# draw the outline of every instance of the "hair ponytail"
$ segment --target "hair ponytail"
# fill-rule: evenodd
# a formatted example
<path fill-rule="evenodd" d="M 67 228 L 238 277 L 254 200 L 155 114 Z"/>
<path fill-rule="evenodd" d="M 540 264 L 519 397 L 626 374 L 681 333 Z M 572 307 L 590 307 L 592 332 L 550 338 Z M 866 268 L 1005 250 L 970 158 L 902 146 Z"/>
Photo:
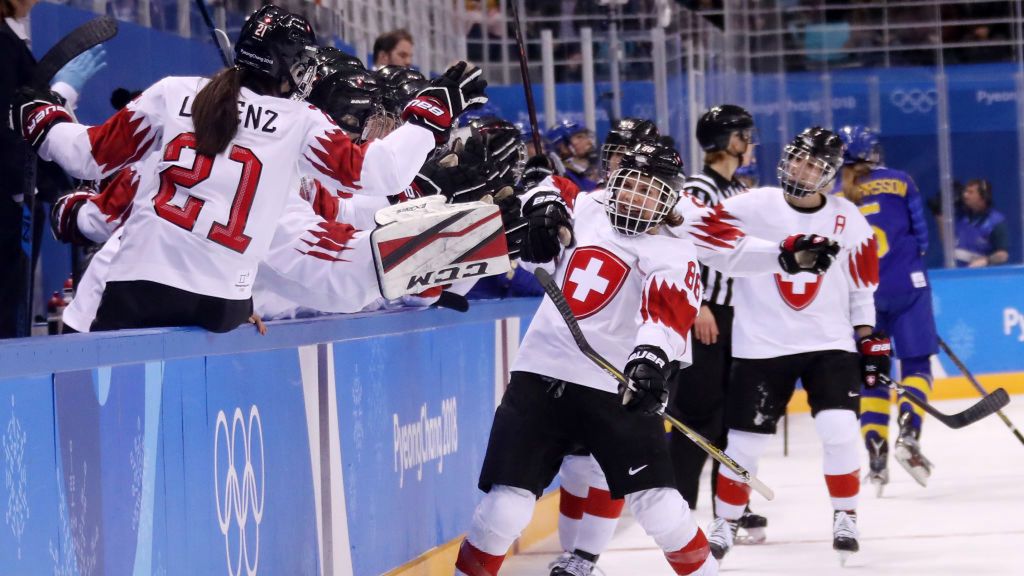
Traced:
<path fill-rule="evenodd" d="M 196 138 L 196 151 L 201 154 L 216 156 L 225 150 L 237 133 L 239 123 L 238 114 L 238 103 L 241 86 L 241 71 L 236 67 L 230 67 L 220 72 L 197 93 L 192 109 L 192 117 Z"/>

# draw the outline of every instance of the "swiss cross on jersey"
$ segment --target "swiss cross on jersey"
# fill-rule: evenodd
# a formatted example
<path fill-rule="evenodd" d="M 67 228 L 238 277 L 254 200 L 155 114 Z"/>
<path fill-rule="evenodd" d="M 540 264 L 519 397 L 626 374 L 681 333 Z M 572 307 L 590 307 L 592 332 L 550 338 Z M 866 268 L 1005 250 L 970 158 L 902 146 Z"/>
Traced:
<path fill-rule="evenodd" d="M 802 310 L 811 304 L 819 293 L 824 275 L 819 276 L 808 273 L 802 273 L 794 275 L 785 275 L 774 273 L 775 283 L 780 295 L 787 305 L 797 311 Z"/>
<path fill-rule="evenodd" d="M 578 319 L 583 319 L 599 312 L 617 295 L 630 271 L 630 267 L 620 258 L 606 249 L 594 246 L 585 246 L 577 249 L 570 258 L 567 265 L 562 288 L 573 312 Z"/>

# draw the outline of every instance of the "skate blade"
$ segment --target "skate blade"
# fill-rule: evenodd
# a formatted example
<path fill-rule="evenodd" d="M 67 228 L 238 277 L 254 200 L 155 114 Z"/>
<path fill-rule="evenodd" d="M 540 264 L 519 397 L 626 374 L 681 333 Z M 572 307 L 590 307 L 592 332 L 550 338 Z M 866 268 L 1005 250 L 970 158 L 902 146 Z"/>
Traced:
<path fill-rule="evenodd" d="M 853 553 L 852 551 L 847 551 L 838 551 L 839 558 L 839 562 L 841 567 L 845 567 L 847 562 L 849 558 Z"/>
<path fill-rule="evenodd" d="M 737 534 L 734 540 L 734 545 L 755 545 L 764 543 L 766 540 L 766 528 L 758 528 L 740 529 L 745 532 Z"/>
<path fill-rule="evenodd" d="M 882 498 L 886 483 L 879 481 L 871 481 L 875 486 L 875 490 L 876 498 Z"/>
<path fill-rule="evenodd" d="M 924 465 L 915 466 L 911 463 L 912 455 L 905 449 L 897 448 L 895 452 L 895 459 L 918 484 L 923 487 L 927 487 L 927 483 L 931 473 L 931 462 L 922 456 L 920 458 Z"/>

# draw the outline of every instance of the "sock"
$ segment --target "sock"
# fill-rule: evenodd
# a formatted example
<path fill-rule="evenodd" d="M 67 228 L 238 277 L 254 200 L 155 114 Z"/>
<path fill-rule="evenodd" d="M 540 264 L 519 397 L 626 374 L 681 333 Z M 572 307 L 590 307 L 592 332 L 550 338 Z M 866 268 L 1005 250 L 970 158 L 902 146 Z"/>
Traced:
<path fill-rule="evenodd" d="M 578 527 L 574 548 L 592 554 L 599 555 L 605 551 L 614 535 L 615 529 L 625 503 L 625 499 L 612 499 L 609 491 L 591 487 L 585 503 L 584 513 Z"/>
<path fill-rule="evenodd" d="M 819 412 L 815 418 L 815 426 L 823 446 L 823 468 L 826 484 L 835 510 L 856 510 L 860 483 L 859 466 L 860 462 L 858 425 L 855 413 L 849 410 L 832 409 Z"/>

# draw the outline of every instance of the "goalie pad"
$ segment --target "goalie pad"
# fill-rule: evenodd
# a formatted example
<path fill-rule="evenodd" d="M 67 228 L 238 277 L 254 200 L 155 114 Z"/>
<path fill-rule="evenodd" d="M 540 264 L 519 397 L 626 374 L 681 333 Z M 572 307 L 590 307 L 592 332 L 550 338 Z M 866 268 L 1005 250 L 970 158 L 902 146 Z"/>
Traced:
<path fill-rule="evenodd" d="M 482 202 L 447 204 L 441 196 L 428 196 L 381 209 L 376 213 L 376 221 L 379 227 L 372 232 L 371 241 L 376 270 L 383 297 L 390 299 L 419 293 L 430 288 L 466 279 L 477 279 L 510 272 L 511 266 L 499 209 L 496 205 Z"/>

